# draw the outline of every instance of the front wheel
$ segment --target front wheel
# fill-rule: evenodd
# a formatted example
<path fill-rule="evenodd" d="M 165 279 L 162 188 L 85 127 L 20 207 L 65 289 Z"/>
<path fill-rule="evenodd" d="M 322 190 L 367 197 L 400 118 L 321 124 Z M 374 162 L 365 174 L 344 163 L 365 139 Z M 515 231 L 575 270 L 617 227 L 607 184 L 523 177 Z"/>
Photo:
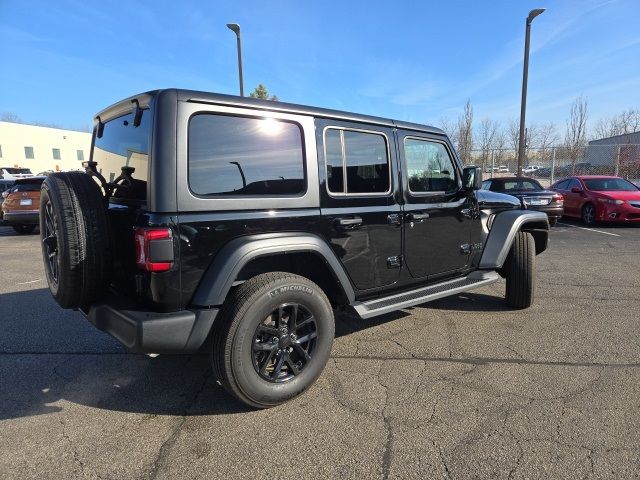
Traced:
<path fill-rule="evenodd" d="M 12 225 L 12 226 L 14 230 L 15 231 L 20 234 L 28 234 L 32 233 L 35 229 L 37 225 L 14 224 L 16 225 Z"/>
<path fill-rule="evenodd" d="M 582 220 L 584 224 L 589 225 L 593 225 L 595 222 L 596 212 L 595 208 L 592 204 L 588 203 L 582 208 Z"/>
<path fill-rule="evenodd" d="M 506 301 L 509 306 L 518 309 L 528 308 L 533 303 L 535 286 L 535 242 L 531 233 L 518 231 L 514 240 L 504 266 L 506 282 Z"/>
<path fill-rule="evenodd" d="M 220 322 L 214 323 L 212 364 L 215 375 L 227 391 L 248 405 L 259 408 L 266 408 L 280 404 L 304 392 L 317 380 L 325 366 L 330 354 L 334 336 L 334 317 L 330 302 L 320 287 L 307 278 L 284 272 L 274 272 L 259 275 L 248 280 L 231 293 L 219 315 Z"/>

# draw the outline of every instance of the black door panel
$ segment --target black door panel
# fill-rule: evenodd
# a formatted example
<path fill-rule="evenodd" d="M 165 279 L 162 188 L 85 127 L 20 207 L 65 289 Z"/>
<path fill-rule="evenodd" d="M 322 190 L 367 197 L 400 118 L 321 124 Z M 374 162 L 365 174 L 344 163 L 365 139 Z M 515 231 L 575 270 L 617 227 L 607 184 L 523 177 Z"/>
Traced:
<path fill-rule="evenodd" d="M 333 249 L 342 262 L 356 289 L 360 292 L 388 286 L 397 282 L 401 270 L 400 261 L 402 241 L 402 218 L 399 197 L 394 131 L 390 128 L 342 121 L 316 120 L 321 215 L 323 230 Z"/>
<path fill-rule="evenodd" d="M 456 275 L 468 269 L 470 265 L 470 245 L 472 237 L 472 227 L 480 228 L 474 197 L 461 188 L 461 169 L 456 160 L 451 147 L 445 137 L 399 130 L 397 136 L 403 175 L 404 217 L 404 258 L 407 269 L 413 278 L 430 280 L 445 276 Z"/>
<path fill-rule="evenodd" d="M 400 255 L 401 230 L 399 224 L 388 221 L 389 207 L 385 206 L 375 207 L 334 208 L 321 209 L 323 222 L 329 226 L 328 238 L 334 251 L 343 264 L 356 288 L 360 290 L 365 290 L 394 283 L 397 279 L 399 274 L 399 268 L 389 268 L 387 264 L 389 257 Z M 401 208 L 396 205 L 396 209 L 398 216 Z"/>

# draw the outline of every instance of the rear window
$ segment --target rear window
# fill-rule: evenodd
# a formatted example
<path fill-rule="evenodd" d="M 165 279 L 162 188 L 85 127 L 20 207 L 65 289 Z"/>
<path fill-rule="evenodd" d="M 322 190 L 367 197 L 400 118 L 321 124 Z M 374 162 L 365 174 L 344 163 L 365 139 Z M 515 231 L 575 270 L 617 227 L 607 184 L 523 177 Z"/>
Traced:
<path fill-rule="evenodd" d="M 271 196 L 296 195 L 303 193 L 305 188 L 304 162 L 302 132 L 300 126 L 294 123 L 272 119 L 233 116 L 214 114 L 200 114 L 193 116 L 189 124 L 188 143 L 188 176 L 190 189 L 196 194 L 206 196 L 252 196 L 256 195 Z"/>
<path fill-rule="evenodd" d="M 21 183 L 17 184 L 12 188 L 11 192 L 32 192 L 41 190 L 42 182 L 38 182 L 36 183 Z"/>
<path fill-rule="evenodd" d="M 97 169 L 110 183 L 121 174 L 121 166 L 132 166 L 135 170 L 132 176 L 134 180 L 134 189 L 127 192 L 119 192 L 129 198 L 142 199 L 146 198 L 146 183 L 148 179 L 149 146 L 152 112 L 147 108 L 143 113 L 139 127 L 134 126 L 134 114 L 132 113 L 115 118 L 105 123 L 102 136 L 100 138 L 96 136 L 91 159 L 97 163 Z"/>
<path fill-rule="evenodd" d="M 504 192 L 517 191 L 539 191 L 543 188 L 536 182 L 532 180 L 512 180 L 514 181 L 494 182 L 492 190 Z"/>

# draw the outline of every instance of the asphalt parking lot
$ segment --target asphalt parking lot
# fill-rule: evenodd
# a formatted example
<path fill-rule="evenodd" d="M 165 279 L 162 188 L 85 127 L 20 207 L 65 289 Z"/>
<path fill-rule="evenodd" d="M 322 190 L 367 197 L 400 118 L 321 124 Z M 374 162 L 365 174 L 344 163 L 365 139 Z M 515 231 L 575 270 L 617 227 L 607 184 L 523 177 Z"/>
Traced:
<path fill-rule="evenodd" d="M 578 222 L 564 222 L 552 231 L 550 249 L 538 258 L 537 299 L 532 309 L 510 312 L 502 303 L 504 283 L 364 322 L 343 314 L 337 320 L 337 337 L 332 357 L 322 377 L 308 393 L 285 405 L 265 411 L 250 411 L 227 396 L 212 376 L 206 356 L 161 356 L 157 358 L 127 354 L 115 340 L 90 326 L 79 313 L 60 310 L 49 295 L 43 275 L 37 235 L 20 236 L 0 226 L 0 478 L 630 478 L 640 474 L 640 227 L 598 227 L 585 231 Z"/>

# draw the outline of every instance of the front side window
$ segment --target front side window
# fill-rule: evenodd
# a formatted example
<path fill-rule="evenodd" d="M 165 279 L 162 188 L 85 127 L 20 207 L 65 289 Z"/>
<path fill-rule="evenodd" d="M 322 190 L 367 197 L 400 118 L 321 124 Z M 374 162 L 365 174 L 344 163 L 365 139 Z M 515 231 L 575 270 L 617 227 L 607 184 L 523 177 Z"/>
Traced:
<path fill-rule="evenodd" d="M 194 193 L 200 195 L 266 195 L 270 196 L 295 195 L 303 193 L 305 189 L 304 161 L 302 137 L 302 130 L 297 124 L 268 118 L 256 118 L 209 114 L 197 114 L 189 122 L 188 172 L 189 186 Z"/>
<path fill-rule="evenodd" d="M 52 151 L 52 155 L 54 160 L 60 160 L 61 158 L 60 149 L 56 148 L 53 148 Z"/>
<path fill-rule="evenodd" d="M 25 158 L 28 159 L 34 159 L 34 151 L 33 147 L 29 146 L 25 146 L 24 148 L 25 154 Z"/>
<path fill-rule="evenodd" d="M 455 190 L 458 186 L 455 166 L 445 146 L 441 143 L 424 139 L 410 138 L 405 138 L 404 144 L 407 174 L 409 189 L 412 193 L 445 192 Z"/>
<path fill-rule="evenodd" d="M 327 188 L 330 193 L 339 194 L 367 194 L 388 193 L 390 189 L 390 172 L 388 152 L 386 138 L 382 134 L 332 128 L 325 130 L 324 138 L 327 176 Z"/>

